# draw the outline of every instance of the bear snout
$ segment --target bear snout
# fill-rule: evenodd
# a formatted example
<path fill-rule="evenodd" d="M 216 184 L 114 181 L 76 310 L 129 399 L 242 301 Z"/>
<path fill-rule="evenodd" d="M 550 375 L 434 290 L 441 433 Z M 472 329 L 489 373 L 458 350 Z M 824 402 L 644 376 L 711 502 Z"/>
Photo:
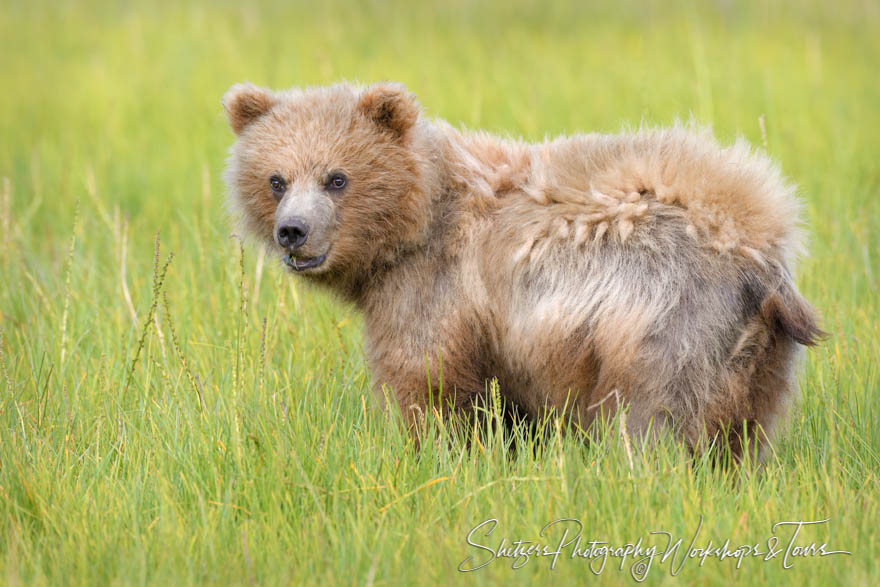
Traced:
<path fill-rule="evenodd" d="M 294 250 L 299 248 L 306 242 L 310 229 L 304 218 L 298 217 L 293 217 L 281 221 L 276 228 L 275 238 L 277 243 L 283 248 L 290 250 Z"/>
<path fill-rule="evenodd" d="M 301 190 L 290 190 L 284 197 L 276 209 L 273 236 L 275 242 L 287 255 L 292 255 L 301 260 L 308 258 L 317 258 L 327 253 L 330 247 L 335 219 L 335 210 L 329 197 L 315 189 L 303 189 Z"/>

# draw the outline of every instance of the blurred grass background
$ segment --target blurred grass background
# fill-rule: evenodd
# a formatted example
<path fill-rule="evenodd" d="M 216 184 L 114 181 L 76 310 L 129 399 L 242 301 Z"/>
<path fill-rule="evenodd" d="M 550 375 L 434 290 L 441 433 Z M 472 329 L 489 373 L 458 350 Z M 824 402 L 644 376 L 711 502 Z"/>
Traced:
<path fill-rule="evenodd" d="M 765 542 L 775 521 L 831 519 L 825 526 L 803 531 L 798 543 L 823 542 L 853 555 L 799 560 L 787 571 L 775 560 L 687 562 L 676 579 L 656 562 L 648 581 L 879 584 L 880 454 L 878 259 L 880 154 L 880 6 L 875 2 L 524 2 L 365 3 L 103 2 L 5 2 L 0 11 L 0 368 L 0 581 L 15 583 L 414 583 L 630 580 L 613 562 L 596 578 L 584 562 L 533 560 L 516 572 L 505 559 L 465 576 L 455 570 L 466 557 L 486 554 L 465 544 L 467 531 L 490 516 L 500 519 L 499 529 L 483 543 L 537 538 L 543 524 L 562 516 L 582 519 L 589 537 L 621 544 L 663 529 L 688 541 L 704 515 L 701 538 L 736 544 Z M 275 88 L 339 81 L 400 80 L 418 94 L 428 113 L 464 125 L 536 140 L 562 133 L 619 130 L 691 118 L 711 126 L 724 143 L 741 134 L 769 152 L 800 187 L 813 240 L 797 280 L 804 294 L 822 311 L 830 341 L 808 353 L 802 377 L 802 399 L 765 470 L 754 474 L 697 469 L 669 442 L 630 462 L 616 440 L 586 447 L 574 437 L 552 434 L 546 445 L 512 455 L 496 437 L 469 449 L 457 441 L 414 455 L 391 421 L 373 406 L 356 313 L 290 279 L 252 247 L 241 250 L 224 211 L 221 174 L 231 137 L 218 100 L 231 84 L 245 80 Z M 153 280 L 173 252 L 161 290 Z"/>

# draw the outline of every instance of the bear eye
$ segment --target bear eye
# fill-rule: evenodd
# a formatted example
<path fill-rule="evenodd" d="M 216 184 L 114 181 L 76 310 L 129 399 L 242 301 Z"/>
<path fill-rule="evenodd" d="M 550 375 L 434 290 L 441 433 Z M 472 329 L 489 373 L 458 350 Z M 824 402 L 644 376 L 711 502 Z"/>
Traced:
<path fill-rule="evenodd" d="M 282 196 L 286 190 L 287 185 L 283 178 L 277 175 L 273 175 L 269 180 L 270 186 L 273 193 L 276 197 Z"/>
<path fill-rule="evenodd" d="M 344 173 L 338 172 L 334 172 L 329 177 L 326 185 L 327 189 L 332 190 L 340 190 L 344 188 L 347 184 L 347 178 Z"/>

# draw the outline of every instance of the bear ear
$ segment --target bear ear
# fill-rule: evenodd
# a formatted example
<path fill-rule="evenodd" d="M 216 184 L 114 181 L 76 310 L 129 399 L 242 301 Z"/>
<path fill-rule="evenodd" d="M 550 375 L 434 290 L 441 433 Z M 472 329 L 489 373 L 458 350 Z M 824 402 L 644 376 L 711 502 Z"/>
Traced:
<path fill-rule="evenodd" d="M 366 89 L 360 98 L 358 108 L 362 114 L 383 129 L 389 132 L 397 138 L 402 138 L 418 119 L 419 113 L 419 107 L 414 97 L 405 88 L 402 84 L 384 83 L 372 86 Z"/>
<path fill-rule="evenodd" d="M 233 85 L 224 96 L 222 102 L 227 115 L 230 126 L 234 132 L 238 135 L 250 124 L 270 110 L 276 103 L 274 96 L 268 91 L 248 83 Z"/>

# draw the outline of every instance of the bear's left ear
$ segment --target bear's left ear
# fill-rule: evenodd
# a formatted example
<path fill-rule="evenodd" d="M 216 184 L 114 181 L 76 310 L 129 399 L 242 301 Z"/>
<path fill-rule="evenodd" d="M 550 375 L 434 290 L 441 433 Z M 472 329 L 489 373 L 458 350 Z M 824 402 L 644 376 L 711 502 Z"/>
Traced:
<path fill-rule="evenodd" d="M 224 96 L 222 102 L 227 115 L 230 126 L 236 135 L 240 134 L 247 126 L 266 113 L 277 103 L 274 96 L 268 91 L 248 83 L 233 85 Z"/>
<path fill-rule="evenodd" d="M 360 98 L 358 106 L 360 112 L 379 126 L 397 138 L 402 138 L 418 119 L 419 108 L 415 99 L 405 88 L 402 84 L 384 83 L 372 86 L 366 89 Z"/>

